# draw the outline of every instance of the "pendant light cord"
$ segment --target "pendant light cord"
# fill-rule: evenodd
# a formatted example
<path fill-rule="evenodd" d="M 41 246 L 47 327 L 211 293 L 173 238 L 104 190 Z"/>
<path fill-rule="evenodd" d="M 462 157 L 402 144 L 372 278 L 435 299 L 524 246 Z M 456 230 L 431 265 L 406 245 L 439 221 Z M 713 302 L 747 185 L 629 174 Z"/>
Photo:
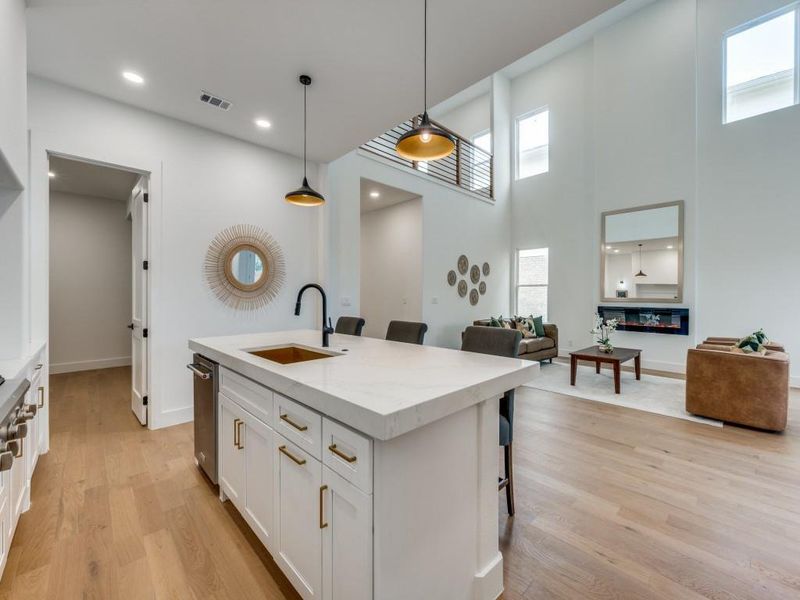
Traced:
<path fill-rule="evenodd" d="M 303 85 L 304 92 L 304 151 L 303 155 L 304 161 L 304 181 L 307 177 L 307 113 L 307 91 L 308 85 Z"/>
<path fill-rule="evenodd" d="M 423 18 L 424 26 L 424 111 L 427 112 L 427 0 L 424 0 L 424 20 Z"/>

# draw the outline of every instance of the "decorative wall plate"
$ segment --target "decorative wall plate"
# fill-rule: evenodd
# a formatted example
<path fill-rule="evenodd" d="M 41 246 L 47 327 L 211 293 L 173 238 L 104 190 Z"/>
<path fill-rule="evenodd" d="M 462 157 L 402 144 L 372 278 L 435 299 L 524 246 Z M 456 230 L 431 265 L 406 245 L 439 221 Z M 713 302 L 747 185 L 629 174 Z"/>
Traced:
<path fill-rule="evenodd" d="M 473 284 L 477 284 L 480 279 L 481 273 L 480 269 L 477 265 L 473 265 L 470 269 L 470 278 Z"/>
<path fill-rule="evenodd" d="M 450 286 L 454 286 L 456 283 L 457 278 L 456 274 L 454 270 L 450 270 L 447 275 L 447 281 Z"/>
<path fill-rule="evenodd" d="M 465 297 L 467 293 L 468 286 L 465 280 L 461 279 L 458 283 L 458 293 L 461 298 Z"/>
<path fill-rule="evenodd" d="M 469 298 L 471 306 L 472 305 L 477 305 L 477 304 L 479 300 L 479 293 L 477 289 L 473 288 L 470 292 Z"/>
<path fill-rule="evenodd" d="M 482 271 L 484 276 L 488 276 L 490 273 L 490 266 L 488 262 L 484 262 L 482 266 Z"/>
<path fill-rule="evenodd" d="M 483 295 L 487 292 L 486 291 L 487 287 L 485 282 L 483 281 L 481 281 L 478 289 L 480 294 Z"/>
<path fill-rule="evenodd" d="M 462 275 L 466 274 L 469 267 L 469 262 L 467 256 L 462 254 L 458 259 L 457 264 L 458 271 Z"/>
<path fill-rule="evenodd" d="M 256 310 L 271 302 L 278 293 L 285 280 L 285 262 L 281 248 L 270 234 L 255 225 L 242 224 L 230 227 L 220 232 L 211 243 L 206 254 L 204 266 L 205 277 L 212 291 L 219 300 L 235 309 L 248 310 Z"/>

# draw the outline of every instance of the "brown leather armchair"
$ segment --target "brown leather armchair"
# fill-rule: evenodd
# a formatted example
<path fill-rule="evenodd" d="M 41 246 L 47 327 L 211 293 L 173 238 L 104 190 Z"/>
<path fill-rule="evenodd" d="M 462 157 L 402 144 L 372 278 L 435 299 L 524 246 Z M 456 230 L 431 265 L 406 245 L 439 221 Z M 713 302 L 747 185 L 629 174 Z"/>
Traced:
<path fill-rule="evenodd" d="M 782 431 L 786 428 L 788 406 L 790 362 L 789 355 L 781 351 L 768 349 L 766 355 L 733 352 L 730 345 L 724 345 L 722 338 L 714 338 L 688 351 L 686 383 L 686 411 L 692 414 L 771 431 Z"/>

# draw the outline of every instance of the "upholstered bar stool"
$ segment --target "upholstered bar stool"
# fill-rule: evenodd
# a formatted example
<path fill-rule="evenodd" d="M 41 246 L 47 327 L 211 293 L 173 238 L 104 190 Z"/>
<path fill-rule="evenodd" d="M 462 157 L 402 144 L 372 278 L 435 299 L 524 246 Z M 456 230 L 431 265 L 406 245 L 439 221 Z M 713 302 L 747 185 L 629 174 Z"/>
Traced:
<path fill-rule="evenodd" d="M 422 345 L 424 340 L 425 333 L 427 332 L 428 326 L 424 323 L 400 321 L 391 321 L 387 329 L 385 340 L 402 342 Z"/>
<path fill-rule="evenodd" d="M 342 316 L 338 318 L 334 332 L 338 334 L 343 334 L 357 336 L 361 336 L 363 328 L 365 324 L 365 320 L 360 317 Z"/>
<path fill-rule="evenodd" d="M 461 350 L 466 351 L 507 357 L 516 358 L 522 335 L 520 330 L 478 326 L 470 326 L 463 332 Z M 506 392 L 500 401 L 499 412 L 499 444 L 504 450 L 504 477 L 499 480 L 499 490 L 506 489 L 507 508 L 509 516 L 513 516 L 515 512 L 513 486 L 513 444 L 514 389 Z"/>

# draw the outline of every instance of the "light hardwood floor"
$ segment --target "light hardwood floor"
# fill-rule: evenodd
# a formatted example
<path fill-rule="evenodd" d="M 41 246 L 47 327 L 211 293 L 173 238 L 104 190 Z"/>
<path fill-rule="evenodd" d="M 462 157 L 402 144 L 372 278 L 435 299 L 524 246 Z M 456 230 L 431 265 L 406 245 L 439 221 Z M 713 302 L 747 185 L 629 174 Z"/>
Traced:
<path fill-rule="evenodd" d="M 516 518 L 508 519 L 500 502 L 501 547 L 505 557 L 505 600 L 550 598 L 655 599 L 800 599 L 800 421 L 794 417 L 786 435 L 774 435 L 733 427 L 718 428 L 523 388 L 517 394 L 515 436 Z M 0 599 L 253 598 L 298 598 L 229 502 L 223 505 L 193 464 L 191 424 L 151 432 L 139 426 L 129 409 L 129 370 L 124 368 L 53 376 L 51 380 L 51 453 L 42 457 L 33 480 L 32 509 L 22 517 L 0 588 Z"/>

